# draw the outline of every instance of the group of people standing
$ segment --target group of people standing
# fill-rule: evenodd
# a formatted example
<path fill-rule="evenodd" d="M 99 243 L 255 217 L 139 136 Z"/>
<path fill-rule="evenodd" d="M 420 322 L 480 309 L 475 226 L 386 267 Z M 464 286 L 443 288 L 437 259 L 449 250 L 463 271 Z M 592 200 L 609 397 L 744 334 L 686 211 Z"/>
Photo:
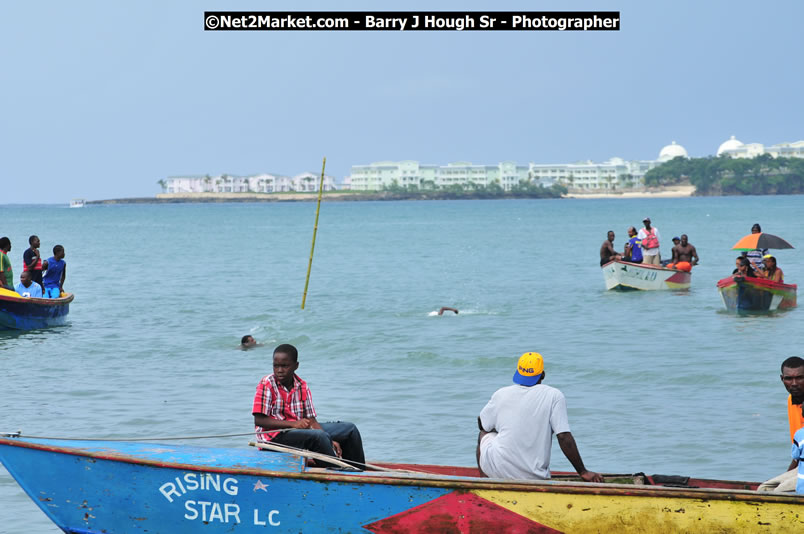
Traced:
<path fill-rule="evenodd" d="M 643 221 L 644 227 L 637 231 L 635 227 L 629 227 L 627 231 L 629 238 L 622 253 L 617 252 L 614 248 L 615 233 L 610 230 L 600 249 L 600 265 L 602 266 L 612 261 L 627 261 L 633 263 L 660 266 L 664 265 L 672 267 L 683 262 L 689 263 L 690 267 L 697 264 L 699 260 L 696 248 L 690 243 L 686 234 L 672 239 L 674 245 L 671 250 L 671 259 L 662 263 L 659 244 L 659 229 L 651 225 L 651 219 L 647 216 Z"/>
<path fill-rule="evenodd" d="M 10 291 L 14 291 L 23 297 L 36 298 L 59 298 L 63 292 L 63 288 L 66 275 L 65 251 L 63 245 L 54 245 L 53 250 L 53 255 L 46 260 L 42 259 L 39 250 L 41 244 L 38 236 L 32 234 L 29 238 L 29 248 L 24 251 L 22 271 L 20 275 L 20 283 L 15 286 L 13 272 L 12 263 L 8 255 L 11 249 L 11 240 L 7 237 L 0 238 L 0 288 Z"/>

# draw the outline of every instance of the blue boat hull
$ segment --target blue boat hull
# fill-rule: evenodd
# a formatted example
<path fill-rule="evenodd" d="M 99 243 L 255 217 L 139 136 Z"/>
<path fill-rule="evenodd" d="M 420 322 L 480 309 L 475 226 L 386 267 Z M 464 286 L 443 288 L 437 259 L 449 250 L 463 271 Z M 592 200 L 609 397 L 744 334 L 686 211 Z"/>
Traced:
<path fill-rule="evenodd" d="M 646 475 L 637 483 L 589 484 L 570 481 L 510 481 L 482 479 L 474 469 L 428 466 L 433 470 L 422 471 L 342 472 L 307 467 L 305 459 L 294 454 L 265 452 L 252 448 L 230 449 L 127 442 L 67 441 L 27 438 L 0 439 L 0 461 L 32 499 L 62 531 L 75 534 L 192 533 L 271 532 L 476 533 L 634 532 L 647 533 L 672 532 L 801 532 L 804 527 L 804 497 L 764 494 L 745 490 L 757 484 L 692 480 L 686 488 L 645 485 Z M 446 471 L 463 472 L 467 476 L 449 475 Z M 681 477 L 672 477 L 675 486 Z"/>
<path fill-rule="evenodd" d="M 19 298 L 0 295 L 0 330 L 31 330 L 56 326 L 64 325 L 69 311 L 69 304 L 74 300 L 74 295 L 66 293 L 66 296 L 56 299 L 26 298 Z"/>

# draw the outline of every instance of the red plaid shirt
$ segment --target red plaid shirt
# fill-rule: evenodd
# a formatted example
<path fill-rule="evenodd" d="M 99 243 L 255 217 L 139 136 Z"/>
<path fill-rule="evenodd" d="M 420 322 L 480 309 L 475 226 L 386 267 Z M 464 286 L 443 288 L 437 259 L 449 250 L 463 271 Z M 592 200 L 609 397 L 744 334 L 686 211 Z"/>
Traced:
<path fill-rule="evenodd" d="M 294 374 L 294 383 L 292 389 L 288 390 L 276 381 L 274 374 L 263 377 L 257 387 L 253 403 L 252 414 L 262 414 L 274 419 L 280 420 L 295 421 L 305 418 L 315 418 L 316 414 L 309 389 L 307 383 Z M 259 441 L 271 441 L 279 432 L 268 432 L 258 425 L 255 429 Z"/>

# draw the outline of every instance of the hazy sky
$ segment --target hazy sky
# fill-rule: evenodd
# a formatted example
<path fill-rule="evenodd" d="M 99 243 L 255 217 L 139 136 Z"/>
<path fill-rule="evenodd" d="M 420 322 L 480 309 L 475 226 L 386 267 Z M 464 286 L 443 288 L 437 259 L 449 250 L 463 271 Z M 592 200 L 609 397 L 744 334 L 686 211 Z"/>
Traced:
<path fill-rule="evenodd" d="M 675 139 L 693 156 L 711 155 L 732 134 L 742 141 L 769 144 L 804 139 L 803 1 L 797 0 L 771 2 L 708 0 L 573 2 L 568 1 L 406 2 L 209 1 L 68 2 L 6 2 L 0 22 L 2 119 L 0 133 L 0 203 L 67 202 L 73 197 L 98 199 L 157 194 L 157 180 L 173 175 L 320 172 L 321 157 L 327 156 L 327 172 L 341 181 L 353 164 L 406 159 L 439 164 L 460 160 L 490 164 L 502 161 L 560 163 L 588 159 L 655 159 L 661 147 Z M 620 10 L 620 32 L 204 32 L 203 10 L 375 10 L 381 7 L 388 10 Z"/>

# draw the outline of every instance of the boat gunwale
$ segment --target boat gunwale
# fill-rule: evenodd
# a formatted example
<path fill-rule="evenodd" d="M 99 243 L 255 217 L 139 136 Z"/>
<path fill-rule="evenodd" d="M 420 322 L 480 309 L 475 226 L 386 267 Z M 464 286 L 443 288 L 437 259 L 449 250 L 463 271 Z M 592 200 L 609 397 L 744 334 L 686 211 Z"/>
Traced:
<path fill-rule="evenodd" d="M 74 300 L 74 294 L 67 292 L 65 297 L 60 297 L 56 299 L 52 299 L 33 297 L 24 297 L 20 296 L 16 297 L 0 294 L 0 301 L 4 301 L 19 304 L 34 304 L 38 306 L 46 306 L 50 307 L 67 305 Z"/>
<path fill-rule="evenodd" d="M 507 480 L 484 478 L 460 477 L 422 473 L 390 473 L 374 474 L 366 472 L 348 474 L 274 471 L 258 468 L 206 466 L 148 459 L 117 452 L 96 452 L 74 447 L 64 447 L 34 443 L 15 438 L 0 438 L 0 445 L 145 466 L 190 471 L 289 479 L 360 484 L 382 484 L 463 489 L 467 491 L 479 490 L 518 491 L 547 493 L 606 495 L 610 496 L 678 498 L 710 500 L 745 501 L 804 504 L 804 496 L 776 494 L 746 490 L 715 488 L 685 488 L 666 486 L 618 484 L 600 484 L 581 482 L 546 480 Z M 175 447 L 175 446 L 149 442 L 148 444 Z"/>
<path fill-rule="evenodd" d="M 612 260 L 601 266 L 601 268 L 605 267 L 613 263 L 629 265 L 634 267 L 641 268 L 657 270 L 665 271 L 677 273 L 685 273 L 691 276 L 692 272 L 679 269 L 674 269 L 668 268 L 664 266 L 660 266 L 649 264 L 639 263 L 635 263 L 622 260 Z"/>
<path fill-rule="evenodd" d="M 717 282 L 717 289 L 723 289 L 728 288 L 734 285 L 747 284 L 753 284 L 755 288 L 760 290 L 769 289 L 783 290 L 783 291 L 795 293 L 797 290 L 797 284 L 787 284 L 756 277 L 739 277 L 729 276 L 721 279 Z"/>

